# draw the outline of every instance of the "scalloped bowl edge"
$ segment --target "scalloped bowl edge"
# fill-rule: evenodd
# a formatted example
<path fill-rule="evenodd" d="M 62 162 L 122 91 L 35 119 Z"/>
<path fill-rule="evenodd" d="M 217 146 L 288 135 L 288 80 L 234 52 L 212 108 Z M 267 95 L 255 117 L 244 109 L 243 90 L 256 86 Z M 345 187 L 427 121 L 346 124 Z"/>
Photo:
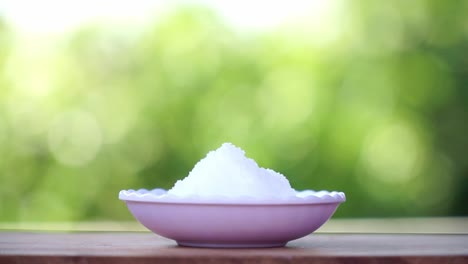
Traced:
<path fill-rule="evenodd" d="M 183 196 L 179 196 L 168 193 L 165 189 L 158 188 L 151 190 L 143 189 L 135 190 L 131 189 L 127 190 L 123 190 L 119 192 L 119 199 L 125 201 L 151 202 L 168 203 L 193 203 L 216 204 L 301 204 L 324 203 L 341 203 L 346 201 L 346 197 L 343 192 L 333 191 L 316 191 L 310 190 L 296 191 L 296 196 L 276 196 L 264 197 L 246 196 L 232 197 L 219 195 L 213 196 L 203 196 L 199 195 Z"/>

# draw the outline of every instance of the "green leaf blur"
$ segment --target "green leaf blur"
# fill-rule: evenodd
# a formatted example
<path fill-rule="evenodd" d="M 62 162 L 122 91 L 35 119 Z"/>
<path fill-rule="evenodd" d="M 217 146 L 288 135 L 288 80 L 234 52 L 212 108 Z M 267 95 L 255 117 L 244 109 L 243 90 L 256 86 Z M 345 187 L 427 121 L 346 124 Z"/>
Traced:
<path fill-rule="evenodd" d="M 224 142 L 231 142 L 241 147 L 262 166 L 272 168 L 286 175 L 295 189 L 342 190 L 349 200 L 336 212 L 336 217 L 367 217 L 468 215 L 468 47 L 468 1 L 407 1 L 351 1 L 343 3 L 332 23 L 317 27 L 312 16 L 291 24 L 280 25 L 273 30 L 246 32 L 231 27 L 216 13 L 205 7 L 189 6 L 173 10 L 139 33 L 127 28 L 88 26 L 64 35 L 57 42 L 35 43 L 19 40 L 5 22 L 0 24 L 0 221 L 41 221 L 128 220 L 132 217 L 117 196 L 120 190 L 134 188 L 170 188 L 176 180 L 185 177 L 197 161 Z"/>

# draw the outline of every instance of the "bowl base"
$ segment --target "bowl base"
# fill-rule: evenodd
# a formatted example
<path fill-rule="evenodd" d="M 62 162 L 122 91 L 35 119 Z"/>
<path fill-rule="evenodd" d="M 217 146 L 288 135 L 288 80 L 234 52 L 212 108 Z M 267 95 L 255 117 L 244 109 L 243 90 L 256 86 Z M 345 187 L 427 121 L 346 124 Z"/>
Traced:
<path fill-rule="evenodd" d="M 176 241 L 179 246 L 190 247 L 214 248 L 264 248 L 283 247 L 285 246 L 287 242 L 264 243 L 231 243 L 221 242 L 217 243 L 217 242 L 212 243 L 208 242 L 209 243 L 201 242 L 192 242 L 180 241 Z"/>

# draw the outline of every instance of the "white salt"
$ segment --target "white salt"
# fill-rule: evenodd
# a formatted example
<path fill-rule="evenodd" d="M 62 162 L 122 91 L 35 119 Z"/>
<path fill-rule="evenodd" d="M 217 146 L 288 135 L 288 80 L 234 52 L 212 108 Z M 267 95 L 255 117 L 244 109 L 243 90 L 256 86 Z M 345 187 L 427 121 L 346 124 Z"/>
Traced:
<path fill-rule="evenodd" d="M 216 196 L 220 195 L 230 197 L 250 196 L 258 198 L 267 197 L 281 197 L 294 196 L 296 193 L 285 176 L 272 170 L 259 167 L 254 160 L 246 157 L 244 151 L 230 143 L 224 143 L 221 147 L 214 151 L 210 151 L 205 158 L 199 161 L 185 179 L 177 181 L 173 188 L 168 191 L 169 194 L 181 196 L 199 195 L 200 196 Z"/>

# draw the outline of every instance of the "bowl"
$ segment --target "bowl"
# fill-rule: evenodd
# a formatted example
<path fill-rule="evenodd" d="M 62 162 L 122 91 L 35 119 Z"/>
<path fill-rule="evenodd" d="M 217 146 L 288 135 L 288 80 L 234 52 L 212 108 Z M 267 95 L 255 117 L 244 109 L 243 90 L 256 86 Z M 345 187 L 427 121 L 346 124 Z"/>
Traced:
<path fill-rule="evenodd" d="M 297 191 L 295 196 L 284 198 L 265 198 L 243 197 L 236 199 L 221 196 L 217 197 L 204 197 L 200 196 L 180 197 L 168 194 L 164 189 L 145 190 L 141 189 L 139 190 L 124 190 L 119 193 L 119 199 L 125 201 L 130 212 L 140 223 L 153 232 L 164 237 L 175 240 L 179 246 L 244 248 L 249 247 L 283 247 L 289 241 L 303 237 L 315 231 L 321 226 L 333 215 L 339 204 L 345 201 L 345 194 L 341 192 L 315 191 Z"/>

